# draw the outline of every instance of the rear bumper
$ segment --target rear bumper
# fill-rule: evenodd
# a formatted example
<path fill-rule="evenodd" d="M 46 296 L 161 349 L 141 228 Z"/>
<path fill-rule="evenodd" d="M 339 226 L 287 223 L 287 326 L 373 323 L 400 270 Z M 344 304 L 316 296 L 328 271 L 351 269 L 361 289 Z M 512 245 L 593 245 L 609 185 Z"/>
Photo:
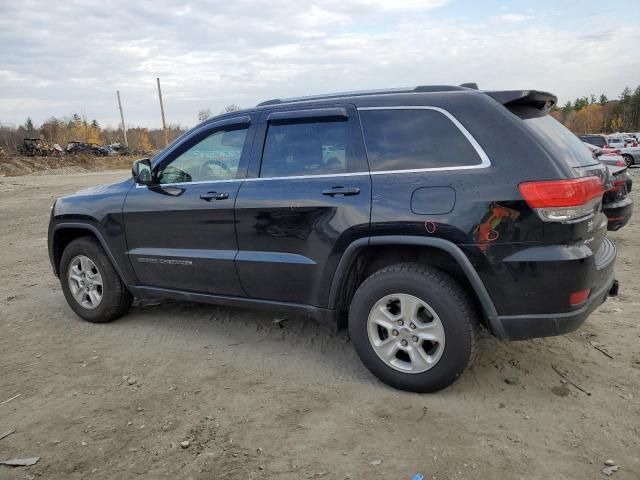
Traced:
<path fill-rule="evenodd" d="M 577 310 L 570 312 L 555 314 L 497 316 L 498 329 L 502 332 L 501 338 L 508 340 L 521 340 L 566 334 L 579 328 L 593 311 L 604 302 L 609 294 L 615 295 L 617 291 L 617 283 L 612 272 L 604 284 L 596 291 L 591 293 L 590 297 L 585 304 Z"/>
<path fill-rule="evenodd" d="M 592 312 L 605 301 L 609 295 L 616 296 L 618 289 L 618 283 L 615 279 L 614 269 L 616 254 L 615 245 L 605 237 L 601 250 L 597 256 L 595 264 L 595 272 L 590 295 L 586 302 L 578 308 L 569 312 L 536 314 L 510 315 L 498 315 L 492 322 L 492 332 L 501 339 L 510 340 L 522 340 L 534 338 L 561 335 L 575 330 L 580 327 Z"/>

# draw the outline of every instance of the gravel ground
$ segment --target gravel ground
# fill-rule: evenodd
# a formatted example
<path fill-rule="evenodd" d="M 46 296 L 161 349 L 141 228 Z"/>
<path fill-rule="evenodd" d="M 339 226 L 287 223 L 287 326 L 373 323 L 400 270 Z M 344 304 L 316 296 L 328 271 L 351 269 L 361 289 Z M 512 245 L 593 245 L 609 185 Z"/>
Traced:
<path fill-rule="evenodd" d="M 611 234 L 619 249 L 617 271 L 622 293 L 599 308 L 580 330 L 566 336 L 505 344 L 485 335 L 481 340 L 478 362 L 454 386 L 437 394 L 423 395 L 395 391 L 376 381 L 359 362 L 347 337 L 303 319 L 291 318 L 278 323 L 270 313 L 173 302 L 136 304 L 127 316 L 111 324 L 95 325 L 79 320 L 66 305 L 57 279 L 52 275 L 46 251 L 47 222 L 53 198 L 85 187 L 126 177 L 128 171 L 0 178 L 0 437 L 15 428 L 16 432 L 0 440 L 0 459 L 41 456 L 36 466 L 0 468 L 1 479 L 102 479 L 159 478 L 407 479 L 419 472 L 426 478 L 599 479 L 608 459 L 621 466 L 612 479 L 640 479 L 640 304 L 637 299 L 640 221 Z M 640 170 L 634 170 L 636 205 L 640 188 Z"/>

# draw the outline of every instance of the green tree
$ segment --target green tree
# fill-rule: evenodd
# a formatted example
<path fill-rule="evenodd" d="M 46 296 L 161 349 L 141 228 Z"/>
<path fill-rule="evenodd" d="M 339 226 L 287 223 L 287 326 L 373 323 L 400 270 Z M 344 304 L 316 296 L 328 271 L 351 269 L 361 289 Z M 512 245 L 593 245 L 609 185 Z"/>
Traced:
<path fill-rule="evenodd" d="M 605 94 L 601 94 L 600 97 L 599 101 L 600 105 L 604 106 L 609 100 Z"/>
<path fill-rule="evenodd" d="M 35 128 L 32 120 L 29 116 L 24 124 L 24 128 L 27 132 L 31 133 L 35 131 Z"/>

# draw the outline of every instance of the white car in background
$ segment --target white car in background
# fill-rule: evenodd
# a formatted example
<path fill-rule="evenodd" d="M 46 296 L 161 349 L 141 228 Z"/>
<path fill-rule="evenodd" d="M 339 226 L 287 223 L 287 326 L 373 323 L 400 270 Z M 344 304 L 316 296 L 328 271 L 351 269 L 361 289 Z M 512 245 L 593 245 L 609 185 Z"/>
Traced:
<path fill-rule="evenodd" d="M 607 147 L 610 148 L 618 149 L 627 166 L 638 164 L 640 164 L 640 148 L 637 141 L 634 137 L 610 136 L 607 139 Z"/>

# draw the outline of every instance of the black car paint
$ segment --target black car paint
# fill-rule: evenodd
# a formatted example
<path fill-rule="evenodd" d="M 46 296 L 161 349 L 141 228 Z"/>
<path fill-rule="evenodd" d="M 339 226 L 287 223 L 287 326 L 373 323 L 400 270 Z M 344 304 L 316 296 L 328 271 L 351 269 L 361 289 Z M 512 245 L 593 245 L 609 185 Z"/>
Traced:
<path fill-rule="evenodd" d="M 632 179 L 628 172 L 628 167 L 607 166 L 610 177 L 611 187 L 605 193 L 603 197 L 603 211 L 607 217 L 608 221 L 608 230 L 612 231 L 616 231 L 627 225 L 631 218 L 633 211 L 633 201 L 629 195 L 632 189 Z"/>
<path fill-rule="evenodd" d="M 487 95 L 478 92 L 454 91 L 431 93 L 371 95 L 335 100 L 313 100 L 282 105 L 270 105 L 213 119 L 188 132 L 153 159 L 154 169 L 166 162 L 205 128 L 242 121 L 251 125 L 251 145 L 246 145 L 238 178 L 229 182 L 163 187 L 135 185 L 132 180 L 62 198 L 56 202 L 50 226 L 49 245 L 54 271 L 58 273 L 58 236 L 65 228 L 86 225 L 101 241 L 131 292 L 138 296 L 157 296 L 227 304 L 285 308 L 335 323 L 342 277 L 360 248 L 375 244 L 432 246 L 449 252 L 462 269 L 478 298 L 490 331 L 499 337 L 516 339 L 564 333 L 567 325 L 579 324 L 601 301 L 600 289 L 606 293 L 613 282 L 614 246 L 605 238 L 606 218 L 600 211 L 592 220 L 569 225 L 543 223 L 523 201 L 516 186 L 526 180 L 573 178 L 576 169 L 554 159 L 554 153 L 535 141 L 516 116 Z M 260 159 L 268 115 L 273 112 L 304 111 L 316 108 L 343 108 L 349 112 L 349 121 L 358 125 L 356 107 L 423 106 L 442 108 L 459 120 L 482 148 L 492 163 L 487 168 L 445 169 L 425 172 L 370 174 L 366 171 L 347 176 L 310 177 L 302 179 L 259 179 Z M 419 214 L 411 206 L 414 193 L 443 186 L 455 192 L 454 208 Z M 575 308 L 568 303 L 568 293 L 590 287 L 595 292 L 586 304 Z M 200 192 L 223 191 L 230 196 L 219 204 L 199 200 Z M 358 195 L 328 197 L 321 192 L 334 187 L 358 188 Z M 163 262 L 166 258 L 192 262 L 188 264 Z M 502 141 L 508 131 L 510 142 Z M 600 255 L 604 248 L 612 255 Z M 363 144 L 360 132 L 356 141 Z"/>

